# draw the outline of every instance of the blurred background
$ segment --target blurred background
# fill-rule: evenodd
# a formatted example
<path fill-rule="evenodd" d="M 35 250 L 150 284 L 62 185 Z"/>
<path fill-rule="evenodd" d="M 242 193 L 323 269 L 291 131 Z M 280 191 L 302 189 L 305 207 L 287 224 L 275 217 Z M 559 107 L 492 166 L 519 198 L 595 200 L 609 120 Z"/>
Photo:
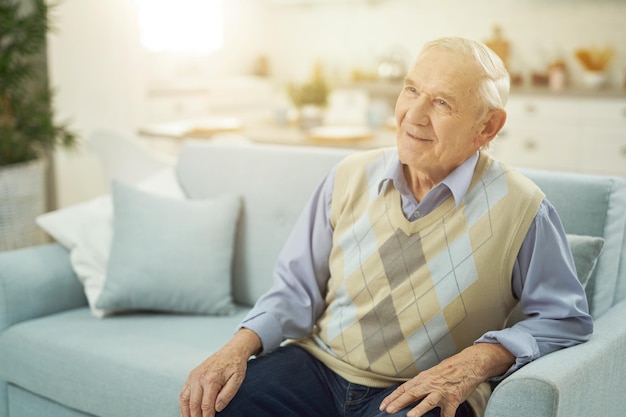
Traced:
<path fill-rule="evenodd" d="M 519 122 L 548 102 L 548 113 L 540 119 L 550 133 L 564 126 L 571 130 L 575 112 L 588 113 L 575 103 L 593 101 L 600 118 L 617 103 L 617 123 L 609 138 L 624 137 L 626 64 L 626 0 L 212 0 L 63 0 L 53 12 L 57 30 L 48 36 L 47 64 L 50 84 L 56 89 L 55 104 L 57 119 L 67 120 L 82 138 L 88 138 L 96 129 L 104 127 L 155 137 L 163 124 L 206 118 L 233 117 L 247 126 L 244 134 L 254 135 L 262 130 L 253 127 L 262 123 L 289 124 L 294 104 L 293 88 L 319 78 L 330 92 L 336 92 L 331 104 L 343 103 L 346 110 L 360 106 L 371 112 L 374 102 L 384 118 L 390 115 L 403 75 L 426 40 L 452 34 L 488 42 L 504 56 L 515 82 L 511 106 L 521 105 Z M 62 207 L 102 194 L 108 188 L 93 156 L 82 150 L 55 152 L 55 206 Z M 591 78 L 580 55 L 581 50 L 610 57 L 601 69 L 599 81 Z M 568 146 L 570 130 L 564 132 L 558 144 Z M 521 149 L 532 151 L 538 144 L 528 139 Z M 626 155 L 626 143 L 617 142 L 618 149 Z M 578 167 L 556 163 L 555 168 L 568 169 Z M 515 107 L 508 120 L 515 126 Z M 533 109 L 525 100 L 533 100 Z M 584 143 L 577 152 L 584 153 Z M 555 120 L 550 109 L 558 113 Z"/>

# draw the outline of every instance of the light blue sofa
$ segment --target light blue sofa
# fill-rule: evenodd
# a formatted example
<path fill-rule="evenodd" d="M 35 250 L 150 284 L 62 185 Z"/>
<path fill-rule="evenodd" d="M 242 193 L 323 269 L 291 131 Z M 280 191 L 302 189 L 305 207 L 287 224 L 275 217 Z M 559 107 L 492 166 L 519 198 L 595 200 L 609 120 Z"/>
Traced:
<path fill-rule="evenodd" d="M 190 370 L 226 341 L 251 304 L 271 284 L 274 261 L 293 223 L 311 192 L 331 166 L 350 151 L 335 149 L 263 146 L 259 145 L 241 146 L 212 145 L 206 142 L 190 142 L 182 148 L 177 169 L 180 182 L 191 198 L 207 197 L 234 190 L 245 198 L 237 236 L 233 283 L 234 298 L 240 307 L 234 316 L 218 317 L 160 314 L 132 314 L 99 319 L 90 313 L 83 290 L 72 269 L 67 251 L 57 243 L 0 254 L 0 417 L 112 416 L 125 417 L 170 417 L 178 415 L 178 392 Z M 486 413 L 488 417 L 623 416 L 623 379 L 626 375 L 626 233 L 626 185 L 621 179 L 532 171 L 526 173 L 540 185 L 557 208 L 569 233 L 604 237 L 605 246 L 587 290 L 595 321 L 595 333 L 588 343 L 551 354 L 528 365 L 499 384 L 492 395 Z"/>

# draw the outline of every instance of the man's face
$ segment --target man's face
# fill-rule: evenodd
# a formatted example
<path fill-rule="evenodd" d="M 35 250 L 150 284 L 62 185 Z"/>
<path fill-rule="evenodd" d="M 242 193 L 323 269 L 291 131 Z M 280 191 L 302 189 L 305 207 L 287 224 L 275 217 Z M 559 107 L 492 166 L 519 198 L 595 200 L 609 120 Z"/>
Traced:
<path fill-rule="evenodd" d="M 402 91 L 397 100 L 395 114 L 398 127 L 397 136 L 397 144 L 400 161 L 407 166 L 411 173 L 422 172 L 440 181 L 484 144 L 484 138 L 480 133 L 484 125 L 477 122 L 482 109 L 478 96 L 480 67 L 470 59 L 462 57 L 450 51 L 434 48 L 422 53 L 407 76 Z"/>

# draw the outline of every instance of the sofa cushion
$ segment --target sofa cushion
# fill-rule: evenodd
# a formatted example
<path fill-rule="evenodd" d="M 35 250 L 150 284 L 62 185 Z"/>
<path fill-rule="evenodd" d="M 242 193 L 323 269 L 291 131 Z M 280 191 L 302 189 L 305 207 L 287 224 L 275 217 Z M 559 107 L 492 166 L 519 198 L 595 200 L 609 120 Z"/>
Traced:
<path fill-rule="evenodd" d="M 178 394 L 190 371 L 223 345 L 232 335 L 248 310 L 240 308 L 233 316 L 196 316 L 153 314 L 122 315 L 99 321 L 85 307 L 14 325 L 0 336 L 0 378 L 62 404 L 89 414 L 101 416 L 134 416 L 169 417 L 178 415 Z"/>
<path fill-rule="evenodd" d="M 130 185 L 115 181 L 113 185 L 114 219 L 113 238 L 107 269 L 107 277 L 101 292 L 96 301 L 96 308 L 105 313 L 133 310 L 146 310 L 204 314 L 231 314 L 234 309 L 231 293 L 231 271 L 235 232 L 239 211 L 240 199 L 232 194 L 209 200 L 181 200 L 153 195 L 142 191 Z"/>
<path fill-rule="evenodd" d="M 58 403 L 21 388 L 14 385 L 8 385 L 7 394 L 11 401 L 7 401 L 9 408 L 9 416 L 32 417 L 46 416 L 47 417 L 93 417 L 93 415 L 87 414 L 64 406 Z"/>

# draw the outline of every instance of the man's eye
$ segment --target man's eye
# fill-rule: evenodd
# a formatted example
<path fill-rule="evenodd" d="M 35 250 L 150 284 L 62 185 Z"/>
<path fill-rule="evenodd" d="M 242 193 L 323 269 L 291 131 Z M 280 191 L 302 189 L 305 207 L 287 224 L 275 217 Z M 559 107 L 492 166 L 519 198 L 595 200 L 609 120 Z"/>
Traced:
<path fill-rule="evenodd" d="M 446 107 L 448 106 L 448 104 L 445 100 L 441 99 L 437 99 L 436 102 L 438 105 Z"/>

